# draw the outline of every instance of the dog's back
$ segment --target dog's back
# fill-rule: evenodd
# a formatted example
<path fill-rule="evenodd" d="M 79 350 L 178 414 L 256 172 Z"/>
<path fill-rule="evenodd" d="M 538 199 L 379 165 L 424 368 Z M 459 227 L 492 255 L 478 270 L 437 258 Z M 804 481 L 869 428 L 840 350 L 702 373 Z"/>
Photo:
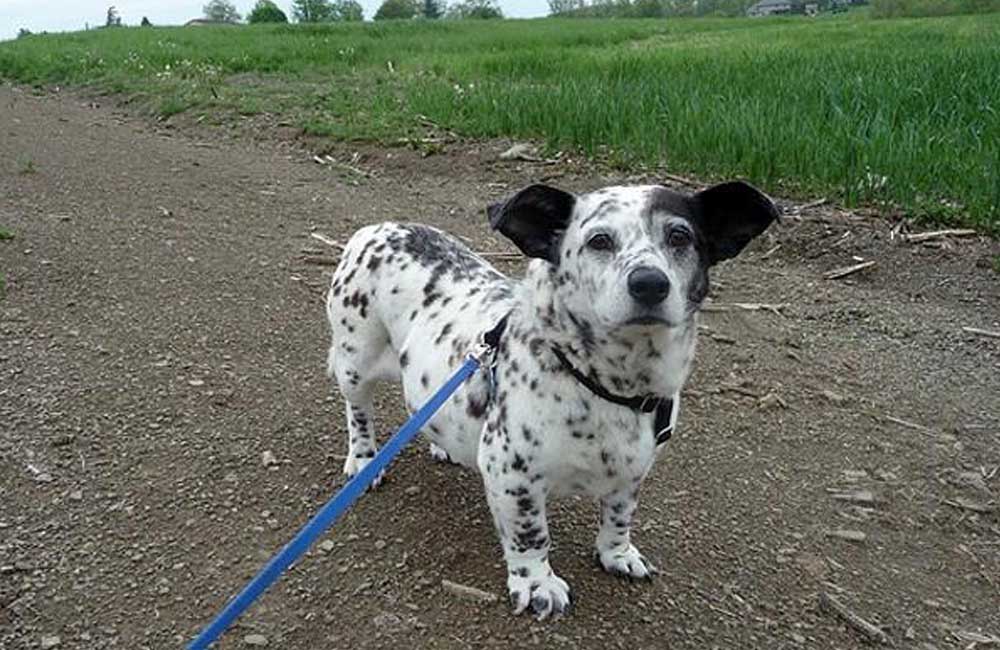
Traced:
<path fill-rule="evenodd" d="M 440 383 L 457 367 L 482 332 L 492 327 L 510 307 L 513 289 L 509 280 L 457 239 L 431 227 L 413 224 L 384 223 L 362 228 L 347 243 L 327 296 L 327 314 L 332 330 L 327 370 L 346 399 L 350 448 L 344 472 L 353 476 L 376 452 L 372 422 L 372 391 L 375 381 L 401 381 L 408 409 L 415 410 Z M 456 440 L 435 440 L 454 460 L 474 467 L 476 446 L 485 409 L 485 384 L 481 377 L 470 384 L 443 409 L 429 428 L 432 437 L 446 430 Z"/>

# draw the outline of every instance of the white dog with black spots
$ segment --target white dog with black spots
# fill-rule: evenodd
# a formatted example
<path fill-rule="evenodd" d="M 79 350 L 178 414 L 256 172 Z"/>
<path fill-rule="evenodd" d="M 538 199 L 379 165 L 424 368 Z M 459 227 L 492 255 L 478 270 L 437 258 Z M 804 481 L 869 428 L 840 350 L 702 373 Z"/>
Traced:
<path fill-rule="evenodd" d="M 600 501 L 601 523 L 596 539 L 596 556 L 605 571 L 635 579 L 651 578 L 656 569 L 630 541 L 630 527 L 640 487 L 677 418 L 679 393 L 690 371 L 696 343 L 698 311 L 708 291 L 708 268 L 737 254 L 778 216 L 772 201 L 747 183 L 729 181 L 689 196 L 661 186 L 610 187 L 578 196 L 545 185 L 533 185 L 488 209 L 489 223 L 532 259 L 522 281 L 506 277 L 452 236 L 423 225 L 384 223 L 360 229 L 347 244 L 328 293 L 327 311 L 332 333 L 327 369 L 345 399 L 350 444 L 343 472 L 352 477 L 376 454 L 372 396 L 378 380 L 401 382 L 408 409 L 415 411 L 458 366 L 483 333 L 503 323 L 493 373 L 477 373 L 442 408 L 425 429 L 434 457 L 479 469 L 508 568 L 507 585 L 515 613 L 531 610 L 538 618 L 564 614 L 571 602 L 570 587 L 550 567 L 547 498 L 584 493 Z"/>

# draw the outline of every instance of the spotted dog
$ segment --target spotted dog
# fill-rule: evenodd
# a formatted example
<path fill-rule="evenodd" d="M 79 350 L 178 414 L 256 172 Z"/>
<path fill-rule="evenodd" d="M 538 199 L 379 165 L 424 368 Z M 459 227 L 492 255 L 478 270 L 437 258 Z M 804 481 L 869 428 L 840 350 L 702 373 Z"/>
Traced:
<path fill-rule="evenodd" d="M 709 289 L 708 268 L 737 254 L 776 218 L 776 208 L 766 196 L 746 183 L 729 181 L 689 196 L 661 186 L 611 187 L 579 195 L 536 184 L 487 209 L 490 224 L 533 260 L 520 282 L 507 278 L 457 239 L 424 225 L 386 223 L 361 228 L 347 244 L 328 293 L 327 313 L 333 334 L 327 368 L 345 398 L 349 445 L 343 472 L 352 477 L 376 454 L 372 393 L 378 380 L 401 381 L 407 407 L 413 412 L 452 373 L 485 330 L 500 335 L 493 373 L 479 372 L 445 404 L 425 430 L 434 457 L 479 469 L 506 561 L 508 590 L 516 614 L 530 609 L 540 618 L 562 614 L 570 604 L 570 586 L 550 568 L 547 498 L 584 493 L 600 501 L 601 519 L 595 554 L 605 571 L 633 578 L 650 578 L 656 569 L 630 541 L 630 526 L 642 482 L 676 420 L 678 395 L 691 367 L 697 335 L 696 315 Z"/>

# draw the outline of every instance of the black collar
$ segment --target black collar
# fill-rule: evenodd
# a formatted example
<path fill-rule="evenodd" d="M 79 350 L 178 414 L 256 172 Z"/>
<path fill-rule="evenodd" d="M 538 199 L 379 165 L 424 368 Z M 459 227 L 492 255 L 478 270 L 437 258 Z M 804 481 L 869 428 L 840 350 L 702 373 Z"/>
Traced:
<path fill-rule="evenodd" d="M 655 412 L 654 427 L 654 435 L 658 446 L 668 440 L 672 433 L 671 423 L 674 407 L 673 399 L 651 394 L 627 397 L 612 393 L 597 381 L 583 373 L 571 364 L 563 352 L 558 347 L 552 347 L 553 352 L 564 369 L 593 393 L 605 400 L 629 408 L 634 411 L 645 413 Z"/>
<path fill-rule="evenodd" d="M 655 412 L 653 433 L 657 447 L 666 442 L 672 435 L 672 421 L 675 404 L 673 399 L 650 394 L 643 396 L 626 397 L 614 394 L 607 390 L 598 382 L 576 369 L 558 348 L 552 347 L 553 351 L 563 368 L 592 392 L 603 399 L 641 413 Z M 508 312 L 488 331 L 483 334 L 483 342 L 491 348 L 491 362 L 489 370 L 490 390 L 490 402 L 495 397 L 496 385 L 496 360 L 501 338 L 504 334 L 508 323 L 510 312 Z"/>

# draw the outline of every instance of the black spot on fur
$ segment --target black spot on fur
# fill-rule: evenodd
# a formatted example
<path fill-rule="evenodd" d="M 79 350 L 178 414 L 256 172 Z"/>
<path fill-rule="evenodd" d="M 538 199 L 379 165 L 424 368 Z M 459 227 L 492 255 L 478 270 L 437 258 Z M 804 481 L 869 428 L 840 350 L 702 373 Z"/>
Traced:
<path fill-rule="evenodd" d="M 399 364 L 402 369 L 404 369 L 409 365 L 408 351 L 404 350 L 400 355 L 399 360 Z"/>
<path fill-rule="evenodd" d="M 437 337 L 434 341 L 435 345 L 440 344 L 447 335 L 451 332 L 453 327 L 452 323 L 446 323 Z"/>
<path fill-rule="evenodd" d="M 468 400 L 466 412 L 471 417 L 477 419 L 481 418 L 485 414 L 487 406 L 487 400 L 478 400 L 470 395 Z"/>

